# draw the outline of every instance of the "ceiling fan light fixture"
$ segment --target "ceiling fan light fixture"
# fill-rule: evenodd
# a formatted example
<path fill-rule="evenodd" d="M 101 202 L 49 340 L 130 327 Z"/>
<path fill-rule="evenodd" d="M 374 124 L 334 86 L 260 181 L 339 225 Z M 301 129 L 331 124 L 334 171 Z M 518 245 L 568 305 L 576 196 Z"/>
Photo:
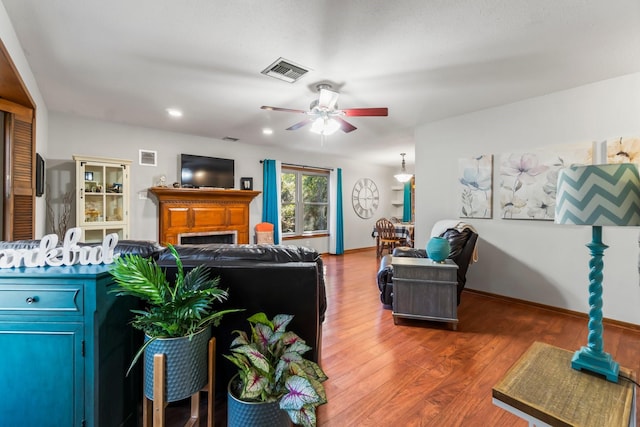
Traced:
<path fill-rule="evenodd" d="M 406 153 L 401 153 L 402 159 L 401 171 L 393 177 L 398 181 L 402 183 L 408 182 L 414 176 L 406 171 L 405 158 Z"/>
<path fill-rule="evenodd" d="M 308 110 L 303 110 L 262 105 L 261 109 L 271 111 L 279 111 L 306 115 L 306 118 L 287 128 L 287 130 L 296 130 L 310 124 L 312 125 L 311 132 L 323 135 L 329 135 L 336 132 L 337 130 L 341 130 L 345 133 L 349 133 L 357 129 L 356 127 L 341 117 L 358 116 L 356 117 L 371 116 L 388 116 L 388 110 L 386 107 L 380 108 L 361 108 L 339 109 L 337 102 L 339 96 L 338 92 L 333 91 L 331 86 L 327 83 L 321 83 L 316 86 L 319 93 L 318 98 L 312 101 Z"/>
<path fill-rule="evenodd" d="M 311 127 L 310 131 L 317 134 L 326 135 L 330 135 L 334 133 L 339 129 L 340 129 L 340 125 L 338 121 L 332 118 L 318 117 L 313 123 Z"/>

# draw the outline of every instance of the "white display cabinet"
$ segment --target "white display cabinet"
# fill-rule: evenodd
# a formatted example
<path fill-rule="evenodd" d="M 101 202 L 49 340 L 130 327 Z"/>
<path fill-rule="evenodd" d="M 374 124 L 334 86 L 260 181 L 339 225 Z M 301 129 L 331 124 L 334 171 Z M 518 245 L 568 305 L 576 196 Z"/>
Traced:
<path fill-rule="evenodd" d="M 82 229 L 82 241 L 94 243 L 102 241 L 107 234 L 116 233 L 120 240 L 129 239 L 129 205 L 130 193 L 129 182 L 130 160 L 73 155 L 76 165 L 76 226 Z"/>

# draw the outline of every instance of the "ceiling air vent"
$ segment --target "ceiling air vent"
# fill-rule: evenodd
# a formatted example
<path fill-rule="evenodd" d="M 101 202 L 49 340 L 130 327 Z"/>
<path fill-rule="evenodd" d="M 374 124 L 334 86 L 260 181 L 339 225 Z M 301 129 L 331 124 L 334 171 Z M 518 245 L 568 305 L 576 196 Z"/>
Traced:
<path fill-rule="evenodd" d="M 226 136 L 221 139 L 224 141 L 232 142 L 236 142 L 240 139 L 228 136 Z"/>
<path fill-rule="evenodd" d="M 290 83 L 294 83 L 299 79 L 310 70 L 303 68 L 303 67 L 283 58 L 280 58 L 263 70 L 261 73 Z"/>

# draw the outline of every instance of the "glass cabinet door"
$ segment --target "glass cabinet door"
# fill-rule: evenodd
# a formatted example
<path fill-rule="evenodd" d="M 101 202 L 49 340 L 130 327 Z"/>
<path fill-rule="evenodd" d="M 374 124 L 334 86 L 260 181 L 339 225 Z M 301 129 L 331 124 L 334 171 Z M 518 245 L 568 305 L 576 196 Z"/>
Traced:
<path fill-rule="evenodd" d="M 122 167 L 105 167 L 105 220 L 107 223 L 122 222 L 123 220 L 124 205 L 123 184 L 123 176 L 124 172 Z"/>
<path fill-rule="evenodd" d="M 80 199 L 81 205 L 84 205 L 84 213 L 83 217 L 78 219 L 81 224 L 94 224 L 104 221 L 104 199 L 103 194 L 104 168 L 99 165 L 90 164 L 86 163 L 82 163 L 80 176 L 84 176 L 84 185 L 80 189 Z"/>

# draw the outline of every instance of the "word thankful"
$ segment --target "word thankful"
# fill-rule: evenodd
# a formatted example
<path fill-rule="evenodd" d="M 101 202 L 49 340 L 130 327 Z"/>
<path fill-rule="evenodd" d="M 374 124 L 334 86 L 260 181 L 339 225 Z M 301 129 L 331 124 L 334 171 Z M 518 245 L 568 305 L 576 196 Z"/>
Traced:
<path fill-rule="evenodd" d="M 114 260 L 114 249 L 118 241 L 117 233 L 105 236 L 101 245 L 91 246 L 78 246 L 81 235 L 81 228 L 71 228 L 66 232 L 62 246 L 58 246 L 58 236 L 54 234 L 46 235 L 41 239 L 39 247 L 30 249 L 6 249 L 0 250 L 0 268 L 29 267 L 58 266 L 68 266 L 76 264 L 86 265 L 111 264 Z"/>

